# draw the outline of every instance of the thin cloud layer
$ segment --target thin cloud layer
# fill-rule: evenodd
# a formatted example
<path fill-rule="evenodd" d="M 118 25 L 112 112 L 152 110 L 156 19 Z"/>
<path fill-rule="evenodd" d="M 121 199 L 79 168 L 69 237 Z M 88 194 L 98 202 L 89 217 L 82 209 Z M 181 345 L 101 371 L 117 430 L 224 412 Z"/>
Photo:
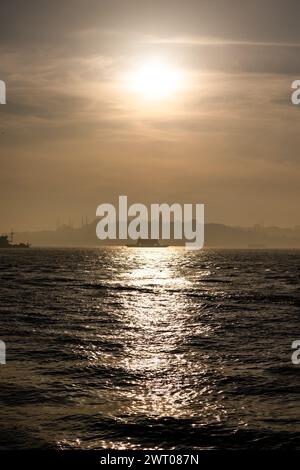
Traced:
<path fill-rule="evenodd" d="M 2 22 L 0 33 L 1 78 L 7 82 L 8 104 L 0 108 L 2 132 L 0 136 L 2 167 L 0 191 L 4 229 L 19 224 L 21 229 L 54 225 L 58 211 L 62 217 L 81 220 L 81 212 L 93 217 L 95 208 L 100 202 L 112 200 L 119 192 L 151 203 L 151 198 L 206 201 L 210 220 L 245 225 L 260 222 L 282 225 L 299 224 L 297 201 L 300 195 L 296 180 L 299 175 L 299 110 L 290 104 L 291 82 L 300 76 L 300 33 L 297 21 L 299 1 L 254 1 L 245 6 L 235 0 L 173 2 L 169 2 L 113 1 L 3 1 L 0 6 Z M 186 81 L 184 89 L 169 101 L 155 108 L 146 105 L 127 89 L 124 76 L 145 58 L 160 56 L 185 73 Z M 19 198 L 27 204 L 20 209 Z"/>

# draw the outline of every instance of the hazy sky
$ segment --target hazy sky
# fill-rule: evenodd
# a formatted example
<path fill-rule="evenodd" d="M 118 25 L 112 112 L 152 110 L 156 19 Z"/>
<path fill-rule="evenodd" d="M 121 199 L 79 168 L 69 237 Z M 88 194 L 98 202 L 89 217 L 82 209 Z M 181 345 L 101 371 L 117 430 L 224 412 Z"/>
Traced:
<path fill-rule="evenodd" d="M 67 222 L 70 216 L 78 225 L 83 213 L 94 219 L 97 204 L 115 201 L 119 194 L 128 195 L 130 202 L 197 202 L 206 204 L 206 221 L 240 225 L 263 224 L 285 226 L 299 225 L 300 178 L 300 107 L 291 106 L 291 81 L 300 78 L 300 0 L 184 0 L 50 0 L 0 0 L 0 78 L 7 83 L 7 105 L 0 105 L 0 152 L 1 156 L 0 191 L 0 231 L 13 227 L 17 230 L 54 227 L 57 219 Z M 128 86 L 126 77 L 152 58 L 158 58 L 183 76 L 180 89 L 159 102 L 148 102 Z"/>

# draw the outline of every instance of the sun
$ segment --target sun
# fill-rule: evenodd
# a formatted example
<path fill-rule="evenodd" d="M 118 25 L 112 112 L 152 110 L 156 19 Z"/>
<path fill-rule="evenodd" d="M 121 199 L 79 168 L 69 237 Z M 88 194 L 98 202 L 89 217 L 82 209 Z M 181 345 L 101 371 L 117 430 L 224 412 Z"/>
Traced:
<path fill-rule="evenodd" d="M 167 63 L 159 59 L 152 59 L 145 62 L 138 67 L 128 76 L 129 87 L 133 92 L 138 94 L 145 99 L 151 101 L 160 101 L 174 96 L 179 90 L 182 83 L 182 73 Z"/>

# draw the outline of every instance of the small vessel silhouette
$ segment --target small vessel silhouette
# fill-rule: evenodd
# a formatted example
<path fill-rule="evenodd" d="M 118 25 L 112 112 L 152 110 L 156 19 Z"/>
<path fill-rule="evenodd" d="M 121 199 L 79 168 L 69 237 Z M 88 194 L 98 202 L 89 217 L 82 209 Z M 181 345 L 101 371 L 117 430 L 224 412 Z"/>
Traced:
<path fill-rule="evenodd" d="M 10 242 L 7 235 L 0 235 L 0 249 L 3 248 L 30 248 L 31 245 L 28 243 L 23 243 L 13 244 L 13 232 L 11 235 L 11 240 Z"/>
<path fill-rule="evenodd" d="M 127 244 L 126 246 L 130 248 L 166 248 L 169 246 L 167 245 L 161 245 L 158 239 L 145 239 L 139 238 L 136 243 L 132 244 Z"/>

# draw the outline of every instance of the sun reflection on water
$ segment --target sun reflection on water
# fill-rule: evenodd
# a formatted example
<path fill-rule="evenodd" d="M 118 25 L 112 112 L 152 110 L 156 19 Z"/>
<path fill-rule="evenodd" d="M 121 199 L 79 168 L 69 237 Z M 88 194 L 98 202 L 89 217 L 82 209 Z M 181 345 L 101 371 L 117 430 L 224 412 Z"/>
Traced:
<path fill-rule="evenodd" d="M 198 353 L 190 354 L 189 343 L 191 335 L 197 330 L 197 335 L 208 336 L 210 328 L 199 323 L 199 319 L 195 320 L 195 309 L 190 307 L 186 291 L 191 288 L 192 282 L 180 268 L 177 249 L 131 249 L 128 255 L 127 263 L 131 268 L 122 274 L 122 280 L 132 288 L 137 288 L 133 295 L 124 294 L 122 299 L 123 307 L 122 320 L 127 326 L 124 337 L 125 353 L 118 365 L 119 369 L 135 377 L 135 387 L 129 391 L 126 387 L 121 393 L 126 399 L 127 405 L 119 410 L 125 421 L 130 421 L 132 415 L 143 415 L 157 419 L 163 417 L 184 418 L 199 417 L 200 421 L 208 415 L 215 415 L 216 420 L 220 419 L 220 415 L 223 411 L 218 400 L 212 400 L 213 390 L 213 382 L 208 380 L 209 372 L 207 357 L 202 357 L 200 362 Z"/>
<path fill-rule="evenodd" d="M 113 262 L 108 275 L 93 279 L 94 285 L 101 290 L 98 299 L 95 329 L 95 345 L 81 347 L 82 364 L 88 363 L 88 375 L 97 384 L 101 376 L 101 387 L 94 386 L 90 388 L 90 395 L 80 400 L 81 414 L 93 412 L 99 422 L 104 416 L 113 430 L 122 429 L 127 437 L 110 436 L 109 431 L 104 424 L 106 439 L 99 437 L 90 444 L 91 448 L 138 449 L 141 445 L 135 435 L 136 423 L 143 423 L 143 428 L 148 432 L 170 421 L 171 426 L 188 426 L 195 429 L 223 421 L 227 413 L 220 388 L 216 386 L 217 375 L 222 373 L 222 365 L 213 361 L 211 350 L 205 347 L 215 333 L 216 322 L 210 322 L 207 317 L 207 308 L 198 292 L 208 288 L 212 296 L 214 287 L 201 284 L 202 280 L 207 274 L 207 270 L 199 268 L 199 261 L 194 261 L 195 254 L 176 248 L 159 249 L 153 248 L 121 248 L 113 251 Z M 61 444 L 62 447 L 78 445 L 69 441 Z M 101 317 L 104 326 L 96 328 Z M 162 448 L 157 445 L 148 448 Z"/>

